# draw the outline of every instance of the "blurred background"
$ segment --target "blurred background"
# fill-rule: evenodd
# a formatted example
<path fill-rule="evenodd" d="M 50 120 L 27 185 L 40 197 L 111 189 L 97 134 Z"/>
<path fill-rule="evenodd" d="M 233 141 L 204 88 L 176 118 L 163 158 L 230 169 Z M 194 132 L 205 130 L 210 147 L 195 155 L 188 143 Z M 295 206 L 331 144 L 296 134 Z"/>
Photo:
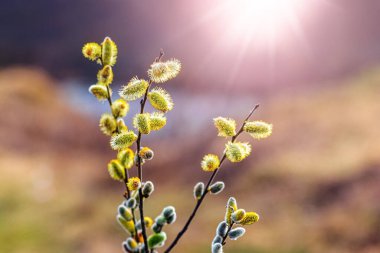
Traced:
<path fill-rule="evenodd" d="M 228 242 L 225 251 L 243 253 L 319 253 L 371 253 L 380 252 L 380 30 L 380 2 L 376 0 L 209 0 L 175 1 L 91 0 L 5 1 L 1 3 L 0 30 L 0 102 L 2 110 L 0 120 L 0 253 L 66 253 L 71 252 L 86 253 L 121 252 L 121 242 L 127 237 L 115 220 L 116 208 L 122 199 L 123 186 L 109 179 L 106 165 L 115 155 L 97 126 L 100 115 L 109 110 L 107 103 L 100 103 L 88 93 L 88 87 L 95 82 L 99 66 L 82 58 L 81 49 L 85 42 L 100 42 L 108 35 L 119 45 L 119 56 L 115 69 L 114 92 L 133 76 L 146 77 L 146 70 L 162 48 L 167 59 L 174 57 L 182 62 L 183 70 L 179 77 L 165 85 L 172 95 L 176 106 L 168 115 L 168 125 L 161 131 L 150 135 L 142 140 L 155 151 L 155 159 L 144 167 L 145 180 L 154 180 L 157 189 L 146 203 L 146 214 L 155 218 L 167 204 L 175 205 L 179 216 L 178 221 L 166 229 L 170 242 L 182 226 L 194 205 L 192 186 L 200 180 L 206 181 L 210 175 L 201 171 L 199 162 L 205 153 L 222 154 L 225 140 L 217 136 L 211 118 L 218 116 L 232 117 L 241 122 L 256 102 L 262 105 L 253 118 L 274 123 L 274 133 L 269 139 L 254 141 L 245 136 L 240 139 L 252 141 L 253 152 L 250 158 L 239 164 L 224 164 L 218 179 L 225 181 L 227 188 L 219 196 L 208 196 L 190 229 L 174 252 L 208 252 L 216 224 L 224 218 L 225 203 L 229 196 L 235 196 L 242 208 L 258 212 L 261 216 L 260 222 L 249 227 L 246 236 L 237 242 Z M 128 124 L 138 105 L 134 103 L 126 120 Z"/>

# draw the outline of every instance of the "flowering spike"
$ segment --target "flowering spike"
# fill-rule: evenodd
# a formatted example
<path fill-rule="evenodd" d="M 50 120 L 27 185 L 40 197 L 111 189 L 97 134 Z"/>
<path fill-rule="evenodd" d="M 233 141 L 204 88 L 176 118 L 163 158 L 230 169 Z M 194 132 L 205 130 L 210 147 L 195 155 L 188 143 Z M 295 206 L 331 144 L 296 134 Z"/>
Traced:
<path fill-rule="evenodd" d="M 134 157 L 135 155 L 132 149 L 128 148 L 126 148 L 119 151 L 117 157 L 120 162 L 126 169 L 130 169 L 134 164 Z"/>
<path fill-rule="evenodd" d="M 113 134 L 116 131 L 117 127 L 117 123 L 113 116 L 109 114 L 105 113 L 106 114 L 102 114 L 102 115 L 99 122 L 99 126 L 102 133 L 109 136 Z"/>
<path fill-rule="evenodd" d="M 107 87 L 103 85 L 99 84 L 94 84 L 89 87 L 89 92 L 95 96 L 99 101 L 103 101 L 108 99 L 108 94 Z M 109 87 L 110 94 L 112 94 L 112 91 Z"/>
<path fill-rule="evenodd" d="M 154 154 L 154 152 L 148 147 L 144 147 L 140 149 L 139 155 L 140 157 L 145 160 L 151 160 L 153 158 Z"/>
<path fill-rule="evenodd" d="M 92 61 L 94 61 L 98 59 L 101 55 L 101 47 L 98 43 L 90 42 L 92 43 L 87 43 L 83 46 L 82 51 L 82 55 L 83 53 L 84 57 Z"/>
<path fill-rule="evenodd" d="M 140 114 L 136 114 L 134 118 L 133 119 L 133 124 L 136 129 L 142 134 L 149 134 L 151 130 L 150 125 L 150 114 L 148 113 L 144 113 Z"/>
<path fill-rule="evenodd" d="M 120 132 L 123 132 L 128 131 L 128 127 L 125 125 L 125 123 L 123 119 L 119 118 L 118 120 L 117 118 L 117 125 Z"/>
<path fill-rule="evenodd" d="M 233 212 L 231 216 L 233 222 L 234 221 L 236 223 L 238 223 L 245 217 L 246 213 L 244 209 L 240 209 L 236 210 L 235 212 Z"/>
<path fill-rule="evenodd" d="M 240 222 L 241 225 L 250 225 L 258 221 L 259 219 L 259 215 L 257 213 L 253 212 L 247 212 L 243 219 Z"/>
<path fill-rule="evenodd" d="M 172 79 L 176 77 L 179 73 L 181 69 L 181 64 L 179 60 L 172 58 L 174 59 L 169 60 L 166 62 L 167 68 L 167 74 L 169 79 Z"/>
<path fill-rule="evenodd" d="M 204 171 L 209 171 L 211 172 L 219 168 L 220 162 L 218 156 L 217 156 L 213 154 L 209 154 L 205 156 L 204 157 L 201 163 L 201 166 Z"/>
<path fill-rule="evenodd" d="M 106 37 L 102 43 L 101 45 L 102 47 L 102 61 L 103 65 L 107 65 L 114 66 L 116 62 L 118 51 L 116 44 L 108 37 Z"/>
<path fill-rule="evenodd" d="M 214 118 L 214 124 L 218 131 L 218 136 L 225 137 L 230 137 L 236 135 L 236 124 L 235 120 L 231 119 L 232 118 L 216 117 L 218 118 Z"/>
<path fill-rule="evenodd" d="M 137 139 L 137 135 L 132 131 L 127 131 L 116 135 L 112 136 L 110 143 L 112 149 L 117 150 L 130 147 Z"/>
<path fill-rule="evenodd" d="M 113 71 L 111 66 L 107 65 L 105 65 L 100 71 L 99 69 L 97 76 L 98 84 L 106 85 L 110 85 L 112 83 L 113 79 Z"/>
<path fill-rule="evenodd" d="M 137 99 L 143 96 L 145 93 L 149 85 L 148 82 L 142 79 L 137 79 L 139 78 L 135 77 L 131 79 L 127 85 L 123 86 L 121 90 L 119 91 L 119 95 L 128 101 L 132 101 Z"/>
<path fill-rule="evenodd" d="M 167 112 L 173 109 L 174 104 L 170 95 L 167 91 L 159 87 L 154 87 L 148 94 L 148 98 L 151 104 L 154 108 L 163 112 Z"/>
<path fill-rule="evenodd" d="M 124 168 L 118 160 L 114 159 L 115 160 L 111 160 L 108 164 L 108 171 L 112 179 L 119 181 L 123 181 L 125 178 L 125 173 Z"/>
<path fill-rule="evenodd" d="M 128 179 L 127 186 L 130 191 L 133 191 L 138 190 L 141 186 L 141 182 L 139 178 L 137 177 L 132 177 Z"/>
<path fill-rule="evenodd" d="M 157 112 L 153 112 L 150 116 L 150 127 L 152 131 L 156 131 L 162 129 L 166 124 L 166 118 L 163 113 Z"/>
<path fill-rule="evenodd" d="M 227 223 L 227 224 L 231 224 L 231 217 L 232 213 L 236 211 L 237 209 L 237 203 L 235 198 L 231 197 L 230 197 L 227 203 L 226 211 L 225 220 Z"/>
<path fill-rule="evenodd" d="M 258 139 L 266 138 L 270 136 L 272 133 L 273 125 L 262 121 L 246 121 L 244 125 L 244 131 L 250 134 L 253 138 Z"/>
<path fill-rule="evenodd" d="M 150 79 L 154 82 L 158 83 L 162 83 L 174 78 L 178 75 L 181 69 L 181 63 L 176 59 L 172 59 L 166 62 L 155 62 L 151 65 L 149 70 L 148 71 L 148 75 Z"/>
<path fill-rule="evenodd" d="M 251 151 L 251 147 L 250 144 L 246 143 L 237 142 L 233 143 L 234 142 L 228 142 L 226 145 L 225 152 L 227 159 L 232 162 L 239 162 L 248 157 Z"/>
<path fill-rule="evenodd" d="M 129 110 L 129 104 L 123 99 L 117 99 L 112 103 L 112 107 L 111 107 L 113 115 L 117 118 L 120 117 L 125 117 L 127 114 Z"/>

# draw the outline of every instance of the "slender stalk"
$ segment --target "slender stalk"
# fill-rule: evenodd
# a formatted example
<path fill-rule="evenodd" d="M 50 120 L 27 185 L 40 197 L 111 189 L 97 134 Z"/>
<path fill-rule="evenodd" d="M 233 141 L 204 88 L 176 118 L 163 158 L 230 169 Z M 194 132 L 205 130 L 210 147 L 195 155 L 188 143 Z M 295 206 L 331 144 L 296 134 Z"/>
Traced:
<path fill-rule="evenodd" d="M 222 242 L 220 243 L 223 245 L 224 245 L 227 243 L 225 242 L 227 238 L 229 233 L 232 229 L 234 225 L 234 222 L 231 223 L 231 225 L 230 223 L 227 231 L 224 237 L 223 238 Z"/>
<path fill-rule="evenodd" d="M 140 220 L 142 231 L 143 238 L 145 247 L 144 252 L 149 253 L 145 223 L 144 214 L 143 199 L 142 188 L 140 187 L 138 191 L 139 195 L 139 204 Z M 141 159 L 138 154 L 140 153 L 142 136 L 141 131 L 140 133 L 139 131 L 138 136 L 136 143 L 137 147 L 137 160 L 138 176 L 141 182 L 143 182 L 142 167 Z M 140 108 L 140 114 L 144 113 L 144 110 L 147 99 L 147 97 L 152 81 L 150 80 L 148 86 L 146 90 L 143 98 L 140 102 L 141 107 Z M 163 56 L 164 54 L 162 49 L 159 56 L 155 59 L 156 62 L 160 60 Z"/>
<path fill-rule="evenodd" d="M 226 156 L 225 152 L 223 152 L 223 156 L 220 160 L 220 164 L 218 168 L 213 172 L 206 185 L 204 193 L 202 194 L 200 198 L 197 202 L 192 212 L 187 221 L 182 229 L 177 235 L 173 242 L 170 245 L 164 252 L 164 253 L 168 253 L 173 249 L 184 234 L 186 232 L 188 228 L 195 216 L 204 199 L 208 193 L 209 186 L 211 185 L 226 158 Z M 243 131 L 245 123 L 249 119 L 259 106 L 258 103 L 250 112 L 235 135 L 232 137 L 231 142 L 234 142 L 237 138 Z"/>

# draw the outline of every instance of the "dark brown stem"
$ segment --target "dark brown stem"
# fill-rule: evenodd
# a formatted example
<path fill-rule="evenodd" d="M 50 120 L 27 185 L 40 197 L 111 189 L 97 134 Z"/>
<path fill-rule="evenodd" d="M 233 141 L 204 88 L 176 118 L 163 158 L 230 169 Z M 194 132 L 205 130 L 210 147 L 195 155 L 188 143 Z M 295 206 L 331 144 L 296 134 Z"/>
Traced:
<path fill-rule="evenodd" d="M 229 233 L 232 229 L 234 225 L 234 222 L 231 223 L 231 225 L 230 223 L 227 231 L 224 237 L 223 238 L 222 242 L 220 243 L 223 245 L 224 245 L 227 243 L 225 242 L 227 238 Z"/>
<path fill-rule="evenodd" d="M 145 248 L 144 252 L 149 253 L 148 243 L 147 240 L 147 236 L 144 217 L 143 196 L 142 192 L 142 188 L 140 187 L 138 191 L 139 195 L 139 204 L 140 220 Z M 141 149 L 141 145 L 142 135 L 139 131 L 138 136 L 136 143 L 137 147 L 137 160 L 138 176 L 141 182 L 143 182 L 142 167 L 141 159 L 139 155 Z M 147 97 L 152 81 L 149 81 L 149 84 L 146 90 L 143 98 L 140 102 L 141 107 L 140 108 L 140 114 L 144 113 L 144 110 L 147 99 Z M 155 62 L 158 62 L 163 56 L 164 54 L 162 49 L 159 56 L 155 59 Z"/>
<path fill-rule="evenodd" d="M 184 235 L 195 216 L 204 199 L 208 193 L 209 188 L 212 183 L 226 158 L 226 155 L 224 151 L 222 158 L 221 157 L 219 166 L 212 174 L 206 185 L 204 193 L 202 194 L 200 198 L 197 202 L 190 216 L 182 229 L 177 235 L 173 242 L 170 245 L 164 252 L 165 253 L 169 253 L 176 245 L 182 236 Z M 257 104 L 250 112 L 242 124 L 242 125 L 236 134 L 232 137 L 231 142 L 234 142 L 237 138 L 243 131 L 245 123 L 252 115 L 257 109 L 260 106 Z"/>

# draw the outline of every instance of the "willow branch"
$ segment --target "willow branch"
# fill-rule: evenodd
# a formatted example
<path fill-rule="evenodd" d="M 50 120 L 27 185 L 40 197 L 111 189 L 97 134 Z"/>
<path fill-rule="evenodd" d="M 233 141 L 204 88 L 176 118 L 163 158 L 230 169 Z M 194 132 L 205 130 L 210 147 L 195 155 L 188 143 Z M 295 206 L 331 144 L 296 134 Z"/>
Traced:
<path fill-rule="evenodd" d="M 183 235 L 184 235 L 195 216 L 204 199 L 208 193 L 209 192 L 208 190 L 210 186 L 213 182 L 217 174 L 220 169 L 226 158 L 226 154 L 224 151 L 221 160 L 220 158 L 220 163 L 218 168 L 213 172 L 206 185 L 205 190 L 198 201 L 197 201 L 195 206 L 190 216 L 182 229 L 177 235 L 173 242 L 170 245 L 164 252 L 165 253 L 169 253 L 176 245 Z M 243 131 L 245 123 L 259 107 L 258 103 L 250 112 L 235 135 L 231 138 L 231 142 L 234 142 Z"/>

